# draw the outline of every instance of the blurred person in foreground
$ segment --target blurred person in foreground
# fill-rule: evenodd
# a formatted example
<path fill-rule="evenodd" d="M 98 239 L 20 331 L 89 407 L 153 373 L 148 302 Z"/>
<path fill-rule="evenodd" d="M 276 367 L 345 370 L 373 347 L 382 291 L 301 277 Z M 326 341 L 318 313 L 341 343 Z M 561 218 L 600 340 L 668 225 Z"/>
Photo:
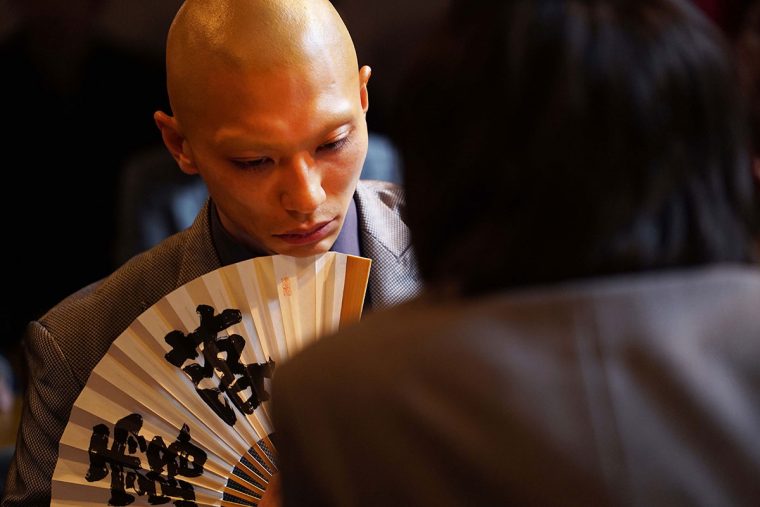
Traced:
<path fill-rule="evenodd" d="M 26 348 L 30 377 L 14 461 L 11 465 L 3 507 L 48 505 L 59 442 L 74 403 L 93 369 L 112 343 L 135 318 L 172 290 L 214 269 L 257 256 L 275 254 L 310 256 L 331 250 L 372 258 L 367 304 L 373 308 L 388 307 L 416 293 L 417 277 L 406 226 L 400 215 L 403 202 L 400 187 L 386 182 L 357 182 L 366 153 L 369 67 L 359 67 L 353 45 L 343 22 L 327 0 L 186 0 L 173 22 L 167 41 L 167 76 L 172 115 L 159 111 L 154 115 L 165 144 L 183 172 L 201 175 L 211 196 L 191 227 L 128 262 L 113 274 L 71 296 L 27 327 Z"/>
<path fill-rule="evenodd" d="M 464 505 L 758 505 L 760 498 L 760 317 L 760 273 L 752 257 L 754 190 L 751 181 L 744 122 L 732 61 L 718 34 L 694 7 L 677 0 L 519 0 L 458 3 L 407 83 L 398 125 L 413 242 L 427 291 L 422 297 L 318 342 L 276 372 L 273 390 L 273 414 L 278 433 L 284 506 Z"/>
<path fill-rule="evenodd" d="M 751 131 L 751 142 L 753 165 L 753 172 L 757 186 L 760 188 L 760 0 L 693 0 L 721 29 L 732 46 L 745 102 L 745 106 L 749 115 Z M 760 236 L 757 240 L 758 251 L 760 251 Z"/>

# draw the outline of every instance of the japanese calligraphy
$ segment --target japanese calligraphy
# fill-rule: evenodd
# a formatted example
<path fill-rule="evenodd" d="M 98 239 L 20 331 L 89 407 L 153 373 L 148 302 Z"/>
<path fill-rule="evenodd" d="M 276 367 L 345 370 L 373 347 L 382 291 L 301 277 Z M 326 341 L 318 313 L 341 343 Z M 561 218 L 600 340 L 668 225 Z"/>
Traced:
<path fill-rule="evenodd" d="M 187 425 L 183 425 L 176 440 L 167 447 L 160 436 L 155 436 L 149 443 L 139 434 L 143 423 L 142 417 L 138 414 L 131 414 L 117 421 L 113 429 L 113 442 L 109 449 L 110 431 L 107 425 L 101 424 L 94 426 L 88 450 L 90 465 L 85 477 L 88 482 L 100 481 L 111 475 L 111 497 L 108 505 L 123 506 L 132 504 L 135 498 L 129 490 L 140 496 L 148 495 L 148 501 L 152 506 L 171 502 L 177 507 L 196 507 L 193 486 L 175 476 L 197 477 L 203 474 L 207 456 L 205 452 L 191 442 L 190 431 Z M 139 454 L 145 454 L 149 470 L 144 469 Z"/>
<path fill-rule="evenodd" d="M 240 360 L 241 354 L 245 346 L 245 339 L 238 334 L 220 335 L 224 330 L 242 321 L 241 311 L 234 309 L 226 309 L 216 315 L 214 308 L 208 305 L 199 305 L 196 310 L 200 318 L 200 326 L 188 335 L 178 330 L 172 331 L 166 335 L 165 340 L 173 349 L 164 355 L 168 362 L 182 369 L 192 381 L 199 396 L 221 419 L 231 426 L 235 424 L 237 417 L 229 401 L 242 413 L 251 415 L 261 402 L 269 400 L 269 394 L 266 390 L 264 380 L 272 376 L 275 364 L 271 359 L 265 363 L 244 365 Z M 197 349 L 201 350 L 203 363 L 193 362 L 181 367 L 187 362 L 199 357 Z M 207 385 L 211 380 L 217 380 L 217 385 Z"/>

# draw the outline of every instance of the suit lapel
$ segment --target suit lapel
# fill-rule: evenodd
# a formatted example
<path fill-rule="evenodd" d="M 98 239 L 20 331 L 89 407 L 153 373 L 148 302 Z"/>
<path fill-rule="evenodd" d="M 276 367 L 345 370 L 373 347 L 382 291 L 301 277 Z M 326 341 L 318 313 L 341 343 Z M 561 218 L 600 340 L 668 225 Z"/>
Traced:
<path fill-rule="evenodd" d="M 411 245 L 409 229 L 400 217 L 404 206 L 403 196 L 399 188 L 388 183 L 359 181 L 355 196 L 359 226 L 359 236 L 362 255 L 373 260 L 368 287 L 368 304 L 371 309 L 378 309 L 392 306 L 420 293 L 421 288 Z"/>

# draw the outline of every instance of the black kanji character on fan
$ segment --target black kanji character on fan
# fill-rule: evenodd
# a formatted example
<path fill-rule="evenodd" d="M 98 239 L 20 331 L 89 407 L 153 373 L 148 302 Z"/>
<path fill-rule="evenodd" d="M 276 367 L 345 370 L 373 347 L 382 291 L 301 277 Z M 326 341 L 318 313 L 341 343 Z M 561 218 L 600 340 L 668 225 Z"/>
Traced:
<path fill-rule="evenodd" d="M 217 334 L 242 320 L 241 311 L 234 309 L 226 309 L 216 316 L 212 307 L 207 305 L 198 305 L 197 312 L 200 317 L 200 325 L 195 331 L 186 335 L 176 329 L 166 335 L 165 340 L 173 349 L 164 356 L 170 363 L 180 368 L 185 361 L 195 359 L 198 355 L 196 348 L 202 344 L 203 364 L 191 363 L 183 368 L 194 384 L 199 395 L 210 408 L 224 421 L 231 426 L 236 422 L 236 415 L 227 398 L 244 414 L 252 414 L 261 402 L 270 399 L 263 382 L 265 378 L 271 378 L 275 363 L 271 359 L 265 363 L 245 365 L 240 362 L 240 357 L 245 344 L 244 338 L 236 333 L 222 338 Z M 215 370 L 219 373 L 219 387 L 201 387 L 200 383 L 205 379 L 213 379 Z M 248 389 L 252 390 L 247 399 L 243 393 Z"/>
<path fill-rule="evenodd" d="M 112 447 L 108 450 L 108 444 L 110 432 L 106 425 L 102 424 L 94 426 L 88 453 L 90 457 L 90 466 L 85 478 L 90 482 L 101 480 L 108 475 L 108 464 L 111 469 L 111 498 L 108 505 L 122 506 L 131 504 L 135 498 L 124 490 L 127 480 L 123 469 L 135 470 L 140 468 L 140 458 L 125 455 L 128 449 L 129 454 L 135 454 L 139 445 L 141 451 L 145 451 L 147 447 L 144 438 L 138 435 L 142 425 L 142 418 L 137 414 L 131 414 L 118 421 L 114 427 L 114 437 Z"/>
<path fill-rule="evenodd" d="M 174 505 L 180 507 L 195 507 L 195 495 L 192 485 L 182 480 L 176 479 L 175 475 L 190 477 L 200 476 L 204 471 L 203 466 L 207 459 L 206 452 L 191 443 L 188 425 L 183 426 L 175 442 L 167 448 L 160 436 L 155 436 L 149 444 L 139 433 L 144 422 L 139 414 L 131 414 L 117 421 L 114 427 L 114 437 L 112 447 L 108 448 L 110 433 L 107 425 L 101 424 L 94 426 L 88 452 L 90 459 L 90 466 L 85 477 L 88 482 L 94 482 L 106 478 L 111 469 L 111 497 L 108 505 L 123 506 L 132 504 L 136 498 L 126 491 L 131 490 L 141 496 L 148 495 L 148 503 L 152 505 L 164 504 L 173 501 Z M 138 451 L 147 455 L 150 471 L 143 470 L 140 458 L 135 456 Z M 166 476 L 162 475 L 165 465 L 167 469 Z"/>
<path fill-rule="evenodd" d="M 165 355 L 166 360 L 175 366 L 180 367 L 187 360 L 194 359 L 198 356 L 196 349 L 198 345 L 216 340 L 218 333 L 242 321 L 241 311 L 234 309 L 226 309 L 216 316 L 213 307 L 206 305 L 200 305 L 195 309 L 200 318 L 200 325 L 195 331 L 186 335 L 180 331 L 171 331 L 164 339 L 173 349 Z"/>
<path fill-rule="evenodd" d="M 240 362 L 240 356 L 245 344 L 244 338 L 236 333 L 204 345 L 203 354 L 205 362 L 203 366 L 196 364 L 189 365 L 185 370 L 197 385 L 202 378 L 211 378 L 214 370 L 219 371 L 219 381 L 220 391 L 225 393 L 242 413 L 252 414 L 261 402 L 269 399 L 269 395 L 264 386 L 264 378 L 271 378 L 274 368 L 274 361 L 270 360 L 266 363 L 245 365 Z M 251 393 L 246 400 L 242 393 L 250 387 Z"/>
<path fill-rule="evenodd" d="M 204 451 L 190 442 L 189 428 L 184 424 L 175 442 L 166 447 L 163 440 L 160 436 L 154 437 L 148 446 L 147 453 L 150 469 L 157 473 L 163 473 L 165 466 L 167 469 L 167 474 L 170 478 L 179 475 L 187 477 L 198 477 L 204 472 L 203 466 L 206 462 L 207 456 Z"/>

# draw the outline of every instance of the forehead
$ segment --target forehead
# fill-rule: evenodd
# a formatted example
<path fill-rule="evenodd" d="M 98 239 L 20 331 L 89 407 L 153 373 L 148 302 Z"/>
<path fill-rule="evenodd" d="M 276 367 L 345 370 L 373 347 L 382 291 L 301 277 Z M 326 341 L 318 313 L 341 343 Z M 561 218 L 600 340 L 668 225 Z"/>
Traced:
<path fill-rule="evenodd" d="M 282 131 L 322 129 L 331 124 L 349 121 L 361 110 L 358 79 L 358 71 L 350 73 L 324 65 L 313 64 L 244 71 L 220 67 L 209 74 L 195 105 L 199 127 L 216 137 L 242 131 L 249 135 L 276 137 Z"/>

